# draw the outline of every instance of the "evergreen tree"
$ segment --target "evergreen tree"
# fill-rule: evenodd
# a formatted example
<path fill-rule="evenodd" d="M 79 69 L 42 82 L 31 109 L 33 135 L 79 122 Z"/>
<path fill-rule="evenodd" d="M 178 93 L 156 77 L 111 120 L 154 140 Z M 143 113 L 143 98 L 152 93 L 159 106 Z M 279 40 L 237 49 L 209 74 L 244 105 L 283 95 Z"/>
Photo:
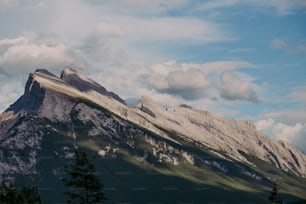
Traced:
<path fill-rule="evenodd" d="M 67 197 L 67 203 L 90 204 L 100 203 L 106 200 L 105 194 L 102 192 L 103 186 L 99 179 L 95 174 L 96 171 L 94 166 L 88 158 L 85 152 L 79 149 L 80 150 L 76 150 L 74 163 L 70 164 L 71 165 L 66 166 L 64 170 L 68 177 L 63 179 L 64 183 L 69 189 L 69 191 L 65 193 Z"/>
<path fill-rule="evenodd" d="M 0 203 L 6 203 L 4 204 L 14 203 L 17 199 L 17 192 L 16 188 L 15 188 L 10 180 L 6 180 L 8 181 L 3 180 L 1 184 L 0 191 Z"/>
<path fill-rule="evenodd" d="M 3 204 L 40 204 L 41 200 L 37 187 L 25 188 L 20 189 L 22 190 L 16 189 L 16 188 L 11 181 L 2 181 L 0 189 L 0 203 Z"/>
<path fill-rule="evenodd" d="M 37 187 L 31 187 L 29 188 L 22 188 L 21 191 L 18 192 L 17 199 L 20 202 L 16 202 L 22 204 L 20 203 L 37 204 L 41 204 L 41 199 L 39 194 L 38 189 Z"/>
<path fill-rule="evenodd" d="M 282 204 L 283 202 L 281 198 L 280 199 L 279 189 L 277 185 L 275 183 L 272 189 L 272 192 L 270 193 L 269 200 L 270 201 L 273 203 Z"/>

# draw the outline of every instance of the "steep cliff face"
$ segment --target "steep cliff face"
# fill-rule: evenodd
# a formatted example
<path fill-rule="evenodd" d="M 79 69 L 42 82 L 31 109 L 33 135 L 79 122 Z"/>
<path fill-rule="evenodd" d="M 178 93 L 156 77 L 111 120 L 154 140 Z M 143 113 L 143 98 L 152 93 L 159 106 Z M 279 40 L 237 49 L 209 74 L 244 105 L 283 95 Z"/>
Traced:
<path fill-rule="evenodd" d="M 128 163 L 130 169 L 137 167 L 145 171 L 152 171 L 168 178 L 172 177 L 193 183 L 192 185 L 221 186 L 220 189 L 228 188 L 241 192 L 255 193 L 271 182 L 279 181 L 291 195 L 300 196 L 305 189 L 306 165 L 306 156 L 290 145 L 283 142 L 273 140 L 256 130 L 255 126 L 249 121 L 241 121 L 222 118 L 205 111 L 196 110 L 186 106 L 182 106 L 175 108 L 165 108 L 160 106 L 148 97 L 142 97 L 135 107 L 129 107 L 121 98 L 90 79 L 66 67 L 59 78 L 45 70 L 38 70 L 29 76 L 25 89 L 24 95 L 0 115 L 0 172 L 3 176 L 18 174 L 27 175 L 31 174 L 43 176 L 45 180 L 39 185 L 55 185 L 54 182 L 59 179 L 62 166 L 72 157 L 75 146 L 80 146 L 99 155 L 99 162 L 112 169 L 114 164 L 119 165 Z M 293 191 L 290 187 L 291 183 L 296 183 Z M 102 168 L 102 172 L 111 173 Z M 150 180 L 151 176 L 143 178 Z M 165 193 L 163 189 L 158 193 Z M 137 174 L 133 178 L 137 180 Z"/>
<path fill-rule="evenodd" d="M 41 105 L 45 95 L 45 90 L 41 88 L 39 83 L 34 79 L 34 74 L 30 74 L 30 75 L 26 84 L 25 88 L 24 95 L 22 96 L 13 104 L 6 110 L 6 112 L 13 111 L 14 113 L 18 113 L 22 111 L 30 112 L 34 113 L 37 112 Z"/>

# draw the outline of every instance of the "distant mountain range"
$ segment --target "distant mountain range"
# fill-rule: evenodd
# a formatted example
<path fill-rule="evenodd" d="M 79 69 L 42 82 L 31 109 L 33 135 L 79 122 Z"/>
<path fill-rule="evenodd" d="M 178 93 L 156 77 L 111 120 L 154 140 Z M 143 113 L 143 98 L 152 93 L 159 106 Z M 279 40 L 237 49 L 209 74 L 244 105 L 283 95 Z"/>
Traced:
<path fill-rule="evenodd" d="M 63 203 L 65 187 L 61 181 L 63 174 L 63 168 L 71 159 L 76 146 L 84 149 L 93 157 L 110 203 L 268 203 L 268 196 L 274 182 L 280 186 L 284 200 L 293 201 L 306 198 L 306 156 L 294 147 L 284 142 L 273 140 L 257 130 L 252 122 L 221 118 L 211 113 L 183 105 L 175 108 L 162 107 L 148 97 L 142 97 L 134 108 L 130 106 L 116 94 L 111 92 L 92 80 L 69 68 L 65 68 L 59 78 L 46 70 L 36 70 L 27 81 L 24 94 L 4 112 L 0 116 L 0 174 L 4 177 L 15 178 L 19 185 L 34 184 L 38 186 L 45 203 Z"/>

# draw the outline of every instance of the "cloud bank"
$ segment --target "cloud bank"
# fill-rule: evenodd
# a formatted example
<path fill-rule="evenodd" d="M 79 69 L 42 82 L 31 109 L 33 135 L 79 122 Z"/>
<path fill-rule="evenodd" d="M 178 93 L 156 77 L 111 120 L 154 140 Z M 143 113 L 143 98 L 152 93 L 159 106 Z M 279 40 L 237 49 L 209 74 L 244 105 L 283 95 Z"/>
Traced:
<path fill-rule="evenodd" d="M 64 44 L 58 41 L 54 36 L 50 35 L 37 35 L 28 33 L 30 34 L 23 35 L 16 38 L 6 39 L 0 40 L 0 74 L 9 76 L 10 77 L 14 77 L 24 75 L 26 75 L 34 70 L 32 69 L 42 68 L 51 69 L 57 71 L 61 70 L 66 66 L 75 67 L 79 69 L 84 69 L 88 64 L 75 52 L 69 48 Z"/>
<path fill-rule="evenodd" d="M 302 151 L 305 153 L 306 151 L 306 123 L 304 124 L 297 122 L 299 123 L 292 124 L 292 125 L 280 122 L 276 122 L 273 118 L 269 118 L 268 119 L 258 120 L 255 124 L 258 130 L 261 131 L 265 132 L 268 134 L 272 134 L 272 137 L 278 140 L 284 141 L 293 145 L 297 147 Z"/>

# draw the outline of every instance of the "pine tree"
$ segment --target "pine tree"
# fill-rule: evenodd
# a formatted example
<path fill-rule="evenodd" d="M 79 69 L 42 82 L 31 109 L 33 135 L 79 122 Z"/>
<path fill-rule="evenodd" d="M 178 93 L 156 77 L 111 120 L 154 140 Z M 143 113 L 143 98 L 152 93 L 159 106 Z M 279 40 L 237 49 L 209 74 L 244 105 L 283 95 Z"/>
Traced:
<path fill-rule="evenodd" d="M 8 181 L 2 181 L 0 189 L 0 203 L 12 203 L 16 201 L 17 199 L 17 192 L 16 188 L 15 188 L 10 180 L 6 180 Z"/>
<path fill-rule="evenodd" d="M 282 204 L 283 202 L 281 198 L 280 199 L 279 189 L 277 185 L 275 183 L 272 189 L 272 192 L 270 193 L 269 200 L 270 201 L 273 203 Z"/>
<path fill-rule="evenodd" d="M 17 189 L 11 181 L 7 180 L 8 181 L 2 181 L 0 189 L 0 203 L 3 204 L 41 204 L 41 199 L 37 187 L 33 187 L 27 188 Z"/>
<path fill-rule="evenodd" d="M 21 191 L 18 192 L 17 199 L 19 202 L 16 203 L 22 203 L 41 204 L 41 199 L 39 194 L 38 189 L 37 187 L 32 187 L 28 188 L 22 188 Z"/>
<path fill-rule="evenodd" d="M 66 197 L 67 203 L 94 204 L 103 202 L 106 198 L 105 195 L 102 190 L 103 190 L 103 186 L 99 179 L 95 174 L 96 171 L 94 166 L 90 160 L 87 156 L 85 152 L 79 149 L 80 150 L 76 150 L 74 163 L 70 164 L 71 165 L 66 166 L 64 170 L 68 177 L 63 179 L 64 183 L 69 189 L 69 191 L 65 193 Z"/>

